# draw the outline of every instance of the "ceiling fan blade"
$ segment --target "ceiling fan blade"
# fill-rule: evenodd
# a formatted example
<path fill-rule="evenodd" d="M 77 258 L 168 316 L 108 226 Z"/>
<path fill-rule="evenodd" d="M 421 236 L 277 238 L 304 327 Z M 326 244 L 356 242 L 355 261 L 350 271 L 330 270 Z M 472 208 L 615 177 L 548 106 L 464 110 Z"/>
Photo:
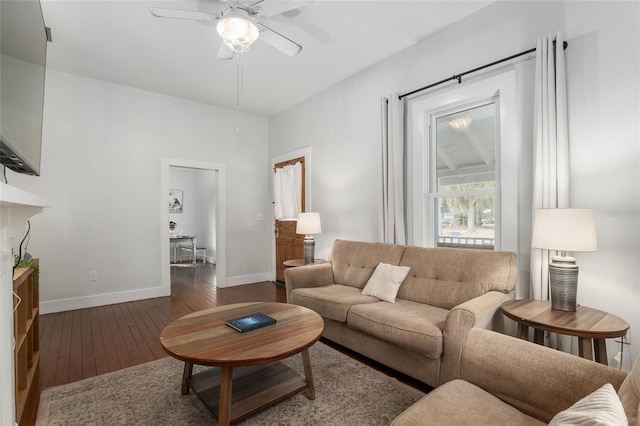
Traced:
<path fill-rule="evenodd" d="M 289 39 L 282 35 L 259 23 L 256 24 L 256 25 L 260 33 L 259 39 L 264 41 L 279 50 L 291 57 L 296 56 L 302 50 L 302 46 Z"/>
<path fill-rule="evenodd" d="M 285 18 L 299 29 L 321 42 L 326 44 L 330 43 L 333 37 L 328 31 L 310 19 L 308 19 L 304 13 L 297 9 L 284 13 L 280 16 L 271 19 L 280 21 Z"/>
<path fill-rule="evenodd" d="M 150 13 L 155 17 L 163 18 L 182 19 L 200 21 L 214 21 L 219 18 L 215 15 L 204 12 L 171 9 L 155 8 L 149 8 Z"/>
<path fill-rule="evenodd" d="M 260 0 L 256 0 L 248 7 L 253 8 L 254 6 L 258 8 L 260 16 L 269 17 L 287 12 L 311 4 L 314 0 L 280 0 L 274 1 Z"/>
<path fill-rule="evenodd" d="M 224 42 L 221 42 L 221 44 L 217 55 L 217 59 L 220 60 L 229 60 L 233 58 L 234 56 L 234 51 L 227 46 Z"/>

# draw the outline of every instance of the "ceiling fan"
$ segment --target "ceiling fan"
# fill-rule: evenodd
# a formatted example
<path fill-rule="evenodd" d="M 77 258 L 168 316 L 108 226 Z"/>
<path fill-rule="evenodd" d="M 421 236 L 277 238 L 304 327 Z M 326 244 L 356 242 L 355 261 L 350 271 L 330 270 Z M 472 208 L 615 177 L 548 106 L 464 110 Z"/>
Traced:
<path fill-rule="evenodd" d="M 267 18 L 292 11 L 312 2 L 314 0 L 290 1 L 284 1 L 252 0 L 248 3 L 244 3 L 238 0 L 217 0 L 222 3 L 222 8 L 218 13 L 158 8 L 149 8 L 150 12 L 154 17 L 193 20 L 216 24 L 217 31 L 223 39 L 217 57 L 221 60 L 228 60 L 233 58 L 235 52 L 244 52 L 248 50 L 253 42 L 259 38 L 268 44 L 291 57 L 295 56 L 302 50 L 302 46 L 261 23 Z"/>

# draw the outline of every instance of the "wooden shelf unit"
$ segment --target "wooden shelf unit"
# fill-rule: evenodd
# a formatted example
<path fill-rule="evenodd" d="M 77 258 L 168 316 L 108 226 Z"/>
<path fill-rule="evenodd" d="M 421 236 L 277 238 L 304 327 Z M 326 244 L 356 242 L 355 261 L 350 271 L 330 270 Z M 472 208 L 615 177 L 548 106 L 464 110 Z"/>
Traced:
<path fill-rule="evenodd" d="M 13 278 L 13 291 L 19 298 L 14 296 L 14 329 L 15 347 L 14 358 L 15 380 L 16 410 L 16 420 L 19 425 L 35 425 L 40 393 L 39 344 L 39 288 L 33 285 L 33 268 L 15 268 Z"/>

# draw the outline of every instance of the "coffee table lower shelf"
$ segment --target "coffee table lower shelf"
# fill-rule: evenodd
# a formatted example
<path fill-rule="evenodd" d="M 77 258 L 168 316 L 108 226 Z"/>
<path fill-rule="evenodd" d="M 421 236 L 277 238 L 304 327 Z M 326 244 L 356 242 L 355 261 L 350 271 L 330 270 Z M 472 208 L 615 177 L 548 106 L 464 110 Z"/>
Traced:
<path fill-rule="evenodd" d="M 305 378 L 281 362 L 269 364 L 245 367 L 237 367 L 233 369 L 233 375 L 231 395 L 230 423 L 236 423 L 268 407 L 276 404 L 293 395 L 308 389 L 309 385 Z M 195 393 L 215 418 L 219 419 L 221 368 L 212 367 L 202 372 L 193 375 L 187 382 L 188 387 Z"/>

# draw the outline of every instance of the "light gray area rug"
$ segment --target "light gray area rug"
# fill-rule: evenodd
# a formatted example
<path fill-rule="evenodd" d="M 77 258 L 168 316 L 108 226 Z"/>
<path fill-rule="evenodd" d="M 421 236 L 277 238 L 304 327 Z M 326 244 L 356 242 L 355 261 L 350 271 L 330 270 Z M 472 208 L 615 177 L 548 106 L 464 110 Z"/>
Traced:
<path fill-rule="evenodd" d="M 42 390 L 36 425 L 209 425 L 217 423 L 192 391 L 184 397 L 179 391 L 184 363 L 170 357 L 69 384 Z M 404 410 L 422 397 L 424 393 L 404 384 L 333 349 L 318 341 L 310 350 L 316 390 L 316 399 L 312 401 L 307 399 L 304 393 L 298 394 L 243 421 L 239 425 L 387 425 Z M 303 376 L 301 356 L 297 355 L 283 362 Z"/>

